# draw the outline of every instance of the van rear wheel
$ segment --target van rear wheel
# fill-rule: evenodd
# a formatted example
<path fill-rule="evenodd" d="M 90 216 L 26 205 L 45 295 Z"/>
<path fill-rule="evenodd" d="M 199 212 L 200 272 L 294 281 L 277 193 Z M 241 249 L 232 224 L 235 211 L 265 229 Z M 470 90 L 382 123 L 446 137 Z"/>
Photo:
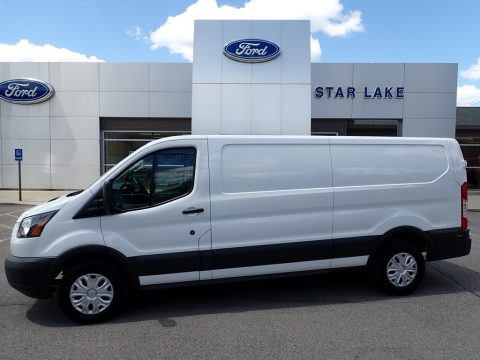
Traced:
<path fill-rule="evenodd" d="M 390 294 L 395 295 L 406 295 L 411 293 L 419 286 L 423 279 L 425 271 L 425 260 L 420 250 L 415 246 L 406 242 L 394 244 L 385 249 L 377 260 L 374 270 L 374 274 L 377 283 L 381 289 Z"/>
<path fill-rule="evenodd" d="M 96 323 L 105 321 L 112 317 L 117 311 L 121 304 L 125 293 L 125 287 L 120 277 L 114 268 L 105 264 L 97 263 L 84 263 L 73 268 L 65 273 L 57 293 L 57 300 L 61 309 L 68 318 L 80 323 Z"/>

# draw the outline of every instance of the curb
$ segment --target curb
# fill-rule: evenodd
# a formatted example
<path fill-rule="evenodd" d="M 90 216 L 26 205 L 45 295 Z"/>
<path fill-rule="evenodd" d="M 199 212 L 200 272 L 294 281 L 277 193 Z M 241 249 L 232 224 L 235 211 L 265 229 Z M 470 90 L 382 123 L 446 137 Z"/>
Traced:
<path fill-rule="evenodd" d="M 1 202 L 0 205 L 10 206 L 13 205 L 19 205 L 32 206 L 36 206 L 41 204 L 44 202 L 35 202 L 37 203 L 29 202 Z"/>

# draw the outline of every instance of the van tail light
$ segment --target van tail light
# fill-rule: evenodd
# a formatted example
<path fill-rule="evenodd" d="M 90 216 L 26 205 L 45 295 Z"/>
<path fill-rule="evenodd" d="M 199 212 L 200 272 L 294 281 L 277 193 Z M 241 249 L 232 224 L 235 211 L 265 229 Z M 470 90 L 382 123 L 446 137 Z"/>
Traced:
<path fill-rule="evenodd" d="M 464 182 L 461 187 L 461 228 L 464 230 L 468 229 L 468 220 L 466 216 L 467 211 L 468 197 L 468 186 L 466 182 Z"/>

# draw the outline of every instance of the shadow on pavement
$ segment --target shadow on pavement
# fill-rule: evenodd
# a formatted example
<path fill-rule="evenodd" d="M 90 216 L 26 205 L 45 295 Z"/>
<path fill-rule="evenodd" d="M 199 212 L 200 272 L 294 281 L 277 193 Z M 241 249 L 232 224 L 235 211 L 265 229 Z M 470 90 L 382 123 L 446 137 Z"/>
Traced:
<path fill-rule="evenodd" d="M 397 299 L 384 294 L 370 284 L 368 274 L 365 270 L 350 270 L 311 276 L 295 277 L 270 280 L 252 281 L 148 291 L 133 295 L 131 300 L 111 322 L 116 323 L 124 323 L 156 320 L 164 327 L 176 327 L 175 318 L 212 314 L 239 313 L 262 310 L 304 307 L 377 301 L 389 301 Z M 423 284 L 414 294 L 407 297 L 415 301 L 417 297 L 434 296 L 444 294 L 480 291 L 480 273 L 456 264 L 443 261 L 427 264 L 427 270 Z M 39 325 L 49 327 L 62 327 L 79 326 L 63 316 L 54 300 L 39 300 L 27 311 L 26 318 Z M 468 285 L 461 284 L 450 277 L 449 273 L 455 274 L 455 278 L 468 279 Z"/>

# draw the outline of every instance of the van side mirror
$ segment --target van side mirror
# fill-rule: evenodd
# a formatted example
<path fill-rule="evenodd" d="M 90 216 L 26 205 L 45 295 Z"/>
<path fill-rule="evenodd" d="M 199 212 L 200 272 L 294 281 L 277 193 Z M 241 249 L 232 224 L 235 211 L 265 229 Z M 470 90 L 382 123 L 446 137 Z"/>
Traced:
<path fill-rule="evenodd" d="M 103 183 L 102 187 L 102 191 L 103 203 L 106 214 L 111 215 L 114 211 L 112 186 L 111 181 L 108 180 Z"/>

